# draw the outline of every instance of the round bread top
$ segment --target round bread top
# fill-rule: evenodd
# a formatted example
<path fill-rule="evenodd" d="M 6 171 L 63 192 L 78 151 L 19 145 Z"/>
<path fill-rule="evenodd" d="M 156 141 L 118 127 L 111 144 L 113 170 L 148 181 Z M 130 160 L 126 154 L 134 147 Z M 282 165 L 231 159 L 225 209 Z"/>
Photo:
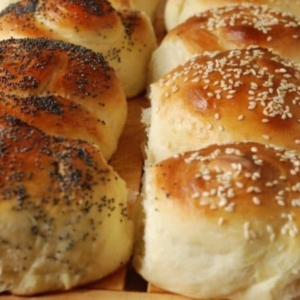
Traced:
<path fill-rule="evenodd" d="M 110 157 L 116 148 L 118 139 L 122 131 L 127 115 L 127 104 L 124 92 L 112 68 L 110 68 L 102 55 L 78 46 L 58 41 L 43 39 L 12 39 L 0 42 L 0 109 L 13 115 L 51 135 L 82 139 L 94 143 L 102 149 L 106 158 Z"/>
<path fill-rule="evenodd" d="M 282 12 L 263 6 L 248 4 L 241 5 L 232 5 L 211 9 L 202 13 L 199 13 L 177 26 L 167 33 L 159 47 L 153 53 L 149 67 L 149 81 L 152 82 L 156 81 L 174 68 L 183 63 L 196 54 L 200 54 L 206 51 L 222 51 L 234 49 L 242 49 L 251 46 L 258 46 L 271 49 L 275 52 L 286 58 L 292 59 L 296 62 L 300 62 L 300 55 L 298 50 L 300 46 L 300 19 L 291 14 Z"/>
<path fill-rule="evenodd" d="M 297 65 L 288 60 L 284 60 L 279 56 L 264 48 L 251 48 L 240 50 L 234 50 L 223 52 L 210 52 L 193 58 L 185 64 L 178 67 L 151 86 L 151 123 L 149 133 L 149 150 L 154 152 L 157 161 L 173 154 L 195 149 L 216 143 L 220 144 L 239 141 L 254 141 L 264 143 L 268 143 L 299 150 L 300 144 L 300 71 Z"/>
<path fill-rule="evenodd" d="M 73 1 L 69 0 L 56 1 L 50 0 L 22 0 L 9 6 L 0 13 L 0 39 L 17 38 L 47 38 L 60 40 L 82 46 L 97 52 L 100 52 L 114 69 L 122 85 L 127 97 L 132 97 L 143 91 L 145 87 L 146 77 L 146 67 L 148 63 L 152 52 L 156 46 L 154 31 L 149 19 L 141 12 L 130 10 L 123 10 L 119 12 L 114 9 L 108 1 L 104 0 L 95 0 L 85 1 L 77 0 Z M 130 74 L 128 74 L 128 66 L 135 65 Z"/>
<path fill-rule="evenodd" d="M 100 152 L 94 147 L 85 142 L 81 141 L 47 136 L 43 133 L 18 119 L 7 114 L 1 111 L 0 119 L 1 137 L 1 162 L 2 170 L 0 175 L 1 189 L 0 195 L 1 199 L 1 206 L 9 202 L 17 209 L 25 209 L 31 205 L 40 205 L 52 207 L 58 205 L 62 208 L 68 209 L 69 206 L 75 208 L 79 205 L 78 211 L 84 212 L 84 207 L 88 206 L 90 196 L 101 180 L 107 180 L 102 175 L 113 171 L 107 164 Z"/>
<path fill-rule="evenodd" d="M 95 281 L 113 272 L 128 261 L 131 253 L 133 228 L 127 213 L 127 193 L 126 184 L 107 163 L 101 152 L 91 145 L 82 141 L 47 136 L 36 129 L 5 113 L 0 112 L 0 161 L 1 165 L 0 180 L 0 217 L 1 239 L 0 248 L 2 264 L 1 283 L 1 292 L 8 291 L 20 295 L 29 295 L 53 291 L 70 289 L 75 286 Z"/>
<path fill-rule="evenodd" d="M 255 239 L 261 236 L 268 236 L 272 242 L 279 235 L 294 237 L 299 234 L 300 216 L 300 187 L 299 183 L 300 157 L 295 151 L 288 151 L 282 148 L 276 148 L 261 144 L 251 143 L 237 143 L 222 145 L 213 145 L 198 151 L 188 152 L 165 160 L 153 167 L 149 167 L 155 189 L 155 202 L 158 209 L 167 205 L 172 212 L 172 206 L 182 218 L 201 218 L 220 226 L 227 223 L 228 225 L 239 224 L 246 240 Z"/>
<path fill-rule="evenodd" d="M 38 18 L 47 21 L 47 25 L 49 26 L 48 34 L 43 37 L 52 37 L 53 34 L 51 29 L 61 27 L 68 31 L 75 31 L 79 32 L 93 30 L 97 30 L 99 34 L 102 33 L 105 28 L 109 31 L 109 27 L 119 22 L 119 17 L 107 0 L 99 1 L 95 0 L 89 1 L 71 1 L 67 0 L 57 1 L 29 0 L 24 0 L 6 7 L 0 14 L 1 18 L 0 29 L 3 30 L 8 26 L 4 23 L 9 23 L 14 22 L 18 31 L 26 31 L 29 38 L 30 36 L 31 29 L 34 36 L 39 27 L 38 27 L 33 19 L 29 22 L 28 17 L 34 13 L 38 13 Z M 44 31 L 42 32 L 45 34 L 48 32 Z"/>
<path fill-rule="evenodd" d="M 244 4 L 242 5 L 234 5 L 217 8 L 209 10 L 192 17 L 185 22 L 179 25 L 167 34 L 165 38 L 166 42 L 175 37 L 179 37 L 183 42 L 190 53 L 200 53 L 204 51 L 228 50 L 235 48 L 245 48 L 252 45 L 270 48 L 279 53 L 284 57 L 290 58 L 296 61 L 300 61 L 299 47 L 300 43 L 300 19 L 291 14 L 268 8 L 267 6 L 250 5 Z"/>
<path fill-rule="evenodd" d="M 206 10 L 219 7 L 222 7 L 233 4 L 243 4 L 265 5 L 271 8 L 274 8 L 280 11 L 287 12 L 300 16 L 300 1 L 298 0 L 238 0 L 219 0 L 215 1 L 203 0 L 168 0 L 166 4 L 165 14 L 166 24 L 167 29 L 169 30 L 175 27 L 197 13 L 206 11 Z"/>

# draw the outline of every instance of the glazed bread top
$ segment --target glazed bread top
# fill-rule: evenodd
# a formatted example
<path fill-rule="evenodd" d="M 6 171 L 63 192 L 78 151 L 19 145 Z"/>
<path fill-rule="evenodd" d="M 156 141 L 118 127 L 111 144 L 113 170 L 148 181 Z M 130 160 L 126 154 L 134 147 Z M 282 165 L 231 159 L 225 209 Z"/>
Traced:
<path fill-rule="evenodd" d="M 238 0 L 216 0 L 212 1 L 208 0 L 167 0 L 165 11 L 165 20 L 167 29 L 169 30 L 188 19 L 190 17 L 200 12 L 203 12 L 209 9 L 213 8 L 226 6 L 230 4 L 246 4 L 246 3 L 258 5 L 265 5 L 271 8 L 274 8 L 284 12 L 289 12 L 294 14 L 300 17 L 300 1 L 298 0 Z"/>
<path fill-rule="evenodd" d="M 300 73 L 299 66 L 264 48 L 249 48 L 251 49 L 234 50 L 219 52 L 210 52 L 194 57 L 184 64 L 174 69 L 157 82 L 151 85 L 150 89 L 151 108 L 144 114 L 150 116 L 144 120 L 148 128 L 148 158 L 150 162 L 157 162 L 174 154 L 191 150 L 195 150 L 213 144 L 221 144 L 239 141 L 253 141 L 273 144 L 292 149 L 299 149 L 300 141 L 299 129 L 300 123 L 300 96 L 299 83 Z"/>
<path fill-rule="evenodd" d="M 300 46 L 300 19 L 293 15 L 269 8 L 266 6 L 261 6 L 249 4 L 241 5 L 230 5 L 223 7 L 214 8 L 198 14 L 190 18 L 167 33 L 159 47 L 153 53 L 150 65 L 149 81 L 153 82 L 161 78 L 162 76 L 190 58 L 194 55 L 202 53 L 206 51 L 220 51 L 245 48 L 252 45 L 269 48 L 286 58 L 292 59 L 296 62 L 300 62 L 300 55 L 298 50 Z"/>
<path fill-rule="evenodd" d="M 0 109 L 20 119 L 50 135 L 81 139 L 93 143 L 100 148 L 107 160 L 115 151 L 127 117 L 127 102 L 121 85 L 112 68 L 108 66 L 102 55 L 78 46 L 57 41 L 44 39 L 11 39 L 0 42 Z"/>
<path fill-rule="evenodd" d="M 118 12 L 114 9 L 108 1 L 104 0 L 81 1 L 59 0 L 23 0 L 19 2 L 11 5 L 1 12 L 0 17 L 0 39 L 19 38 L 29 37 L 30 38 L 36 38 L 40 37 L 60 40 L 83 46 L 97 52 L 100 52 L 114 69 L 121 82 L 127 97 L 132 97 L 140 93 L 145 89 L 146 71 L 149 60 L 152 52 L 156 46 L 156 42 L 153 28 L 148 18 L 141 12 L 129 10 L 125 10 Z"/>
<path fill-rule="evenodd" d="M 126 263 L 131 254 L 133 226 L 127 215 L 127 191 L 126 184 L 107 163 L 100 151 L 91 145 L 82 141 L 48 136 L 18 119 L 0 110 L 1 169 L 0 176 L 0 218 L 1 240 L 0 247 L 2 270 L 0 280 L 0 290 L 22 295 L 28 295 L 70 288 L 78 285 L 97 280 L 114 271 Z"/>
<path fill-rule="evenodd" d="M 300 264 L 299 247 L 300 213 L 299 207 L 300 203 L 299 175 L 300 157 L 295 151 L 289 151 L 257 143 L 248 142 L 209 146 L 200 150 L 180 154 L 145 169 L 142 210 L 139 216 L 144 225 L 142 231 L 143 235 L 137 237 L 138 242 L 136 247 L 133 261 L 138 271 L 146 280 L 163 289 L 197 299 L 227 299 L 242 300 L 262 299 L 273 300 L 280 299 L 289 300 L 300 294 L 299 284 Z"/>

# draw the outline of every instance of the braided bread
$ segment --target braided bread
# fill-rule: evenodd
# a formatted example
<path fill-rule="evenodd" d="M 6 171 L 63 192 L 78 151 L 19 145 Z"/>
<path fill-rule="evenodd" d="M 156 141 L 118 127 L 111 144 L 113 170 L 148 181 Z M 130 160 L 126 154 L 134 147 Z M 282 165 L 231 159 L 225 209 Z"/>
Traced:
<path fill-rule="evenodd" d="M 126 264 L 131 255 L 133 238 L 133 225 L 127 214 L 127 192 L 126 184 L 108 164 L 102 152 L 109 158 L 115 149 L 124 124 L 127 112 L 127 102 L 122 88 L 114 72 L 105 61 L 103 56 L 81 47 L 53 40 L 37 39 L 10 40 L 0 42 L 0 192 L 0 248 L 1 258 L 0 291 L 9 291 L 15 294 L 28 295 L 66 289 L 100 279 Z"/>
<path fill-rule="evenodd" d="M 108 1 L 104 0 L 81 1 L 59 0 L 23 0 L 11 5 L 1 12 L 0 17 L 0 40 L 12 38 L 47 38 L 60 40 L 83 46 L 97 52 L 101 53 L 115 71 L 122 84 L 124 90 L 127 97 L 133 97 L 140 93 L 145 89 L 146 83 L 146 76 L 147 66 L 152 53 L 156 46 L 155 34 L 150 21 L 143 13 L 137 11 L 125 10 L 118 12 L 114 9 Z"/>

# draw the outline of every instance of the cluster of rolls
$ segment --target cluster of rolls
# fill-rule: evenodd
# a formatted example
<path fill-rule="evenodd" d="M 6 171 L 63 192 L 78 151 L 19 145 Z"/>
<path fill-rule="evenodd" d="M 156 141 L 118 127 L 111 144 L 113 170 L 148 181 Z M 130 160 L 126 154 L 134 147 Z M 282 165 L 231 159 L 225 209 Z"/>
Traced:
<path fill-rule="evenodd" d="M 7 6 L 0 14 L 0 292 L 7 291 L 20 295 L 29 295 L 67 289 L 97 280 L 113 272 L 127 263 L 132 253 L 134 226 L 128 214 L 126 184 L 108 163 L 116 148 L 127 117 L 127 99 L 143 92 L 146 84 L 146 70 L 150 56 L 156 45 L 154 32 L 150 19 L 145 13 L 129 9 L 115 10 L 107 0 L 72 1 L 68 0 L 22 0 Z M 148 5 L 149 13 L 156 5 L 154 0 L 152 9 Z"/>
<path fill-rule="evenodd" d="M 136 216 L 137 224 L 133 262 L 136 269 L 147 281 L 163 289 L 197 299 L 286 300 L 293 299 L 300 294 L 300 167 L 300 71 L 299 60 L 300 36 L 299 1 L 238 1 L 170 0 L 166 3 L 165 17 L 168 33 L 152 56 L 148 79 L 151 84 L 149 90 L 150 107 L 144 111 L 143 119 L 148 135 L 142 194 Z"/>

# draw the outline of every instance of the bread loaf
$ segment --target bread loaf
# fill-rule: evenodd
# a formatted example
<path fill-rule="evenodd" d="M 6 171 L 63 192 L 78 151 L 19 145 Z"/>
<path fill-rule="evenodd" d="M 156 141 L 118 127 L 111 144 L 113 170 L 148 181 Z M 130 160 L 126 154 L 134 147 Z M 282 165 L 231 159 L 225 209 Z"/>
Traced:
<path fill-rule="evenodd" d="M 53 40 L 39 39 L 11 39 L 0 42 L 0 70 L 0 107 L 5 111 L 50 135 L 80 139 L 93 143 L 100 148 L 106 159 L 110 158 L 115 151 L 127 117 L 127 102 L 122 87 L 113 70 L 108 65 L 102 55 L 81 47 Z"/>
<path fill-rule="evenodd" d="M 300 156 L 294 152 L 256 143 L 233 143 L 235 144 L 213 145 L 198 151 L 189 152 L 165 160 L 154 166 L 148 166 L 145 170 L 145 179 L 143 195 L 143 208 L 140 217 L 144 225 L 138 238 L 134 256 L 134 265 L 146 280 L 163 289 L 197 299 L 217 299 L 250 300 L 256 299 L 273 300 L 290 300 L 300 294 L 299 280 L 300 276 L 299 231 L 300 226 L 299 203 L 299 175 Z"/>
<path fill-rule="evenodd" d="M 167 34 L 160 45 L 154 52 L 151 60 L 150 67 L 149 81 L 153 82 L 159 79 L 165 74 L 186 61 L 194 55 L 202 53 L 206 51 L 221 51 L 244 48 L 248 47 L 252 45 L 270 48 L 282 56 L 293 60 L 298 63 L 300 62 L 300 56 L 299 52 L 300 44 L 300 19 L 291 14 L 285 13 L 263 6 L 247 4 L 241 5 L 232 5 L 211 9 L 188 19 L 183 23 L 177 26 Z"/>
<path fill-rule="evenodd" d="M 116 174 L 96 148 L 83 141 L 46 136 L 38 130 L 7 114 L 1 109 L 0 126 L 1 134 L 0 138 L 1 146 L 0 199 L 0 245 L 1 261 L 0 292 L 7 291 L 20 295 L 27 295 L 67 289 L 102 278 L 125 264 L 131 255 L 133 226 L 127 215 L 127 190 L 124 181 Z"/>
<path fill-rule="evenodd" d="M 211 0 L 167 0 L 166 4 L 165 13 L 165 21 L 167 30 L 171 29 L 178 25 L 197 13 L 205 11 L 212 8 L 222 7 L 231 4 L 247 4 L 245 3 L 260 5 L 265 5 L 271 8 L 275 8 L 284 12 L 289 12 L 294 14 L 300 16 L 300 0 Z"/>
<path fill-rule="evenodd" d="M 133 224 L 127 214 L 127 197 L 128 191 L 125 183 L 107 162 L 103 154 L 109 159 L 115 149 L 127 115 L 127 102 L 122 88 L 112 68 L 108 66 L 102 55 L 81 47 L 58 41 L 42 39 L 11 39 L 0 42 L 0 185 L 0 292 L 7 291 L 20 295 L 29 295 L 67 289 L 101 279 L 126 264 L 131 256 L 133 239 Z"/>
<path fill-rule="evenodd" d="M 79 1 L 60 0 L 23 0 L 11 5 L 1 12 L 0 17 L 0 40 L 12 38 L 36 38 L 40 37 L 60 40 L 83 46 L 97 52 L 100 52 L 114 69 L 121 82 L 127 97 L 132 97 L 140 93 L 145 89 L 146 81 L 146 73 L 151 54 L 156 46 L 156 42 L 153 28 L 149 20 L 144 13 L 136 11 L 126 10 L 118 12 L 114 10 L 110 3 L 105 0 Z"/>
<path fill-rule="evenodd" d="M 299 66 L 279 56 L 264 48 L 251 48 L 247 49 L 208 53 L 194 57 L 185 64 L 176 68 L 150 87 L 150 96 L 151 106 L 145 114 L 150 116 L 144 120 L 148 130 L 148 159 L 150 163 L 156 163 L 175 154 L 196 149 L 217 143 L 221 144 L 240 141 L 252 141 L 277 145 L 291 149 L 300 150 L 300 108 L 299 104 L 300 98 L 300 73 Z"/>

